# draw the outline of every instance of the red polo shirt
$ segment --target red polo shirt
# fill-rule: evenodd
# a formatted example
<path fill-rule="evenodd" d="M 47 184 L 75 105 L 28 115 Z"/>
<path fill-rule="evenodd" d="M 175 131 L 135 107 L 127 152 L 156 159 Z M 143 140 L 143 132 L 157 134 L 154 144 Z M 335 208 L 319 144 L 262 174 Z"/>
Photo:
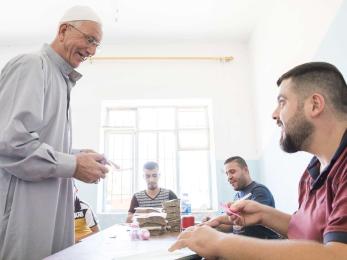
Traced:
<path fill-rule="evenodd" d="M 334 241 L 337 242 L 347 243 L 347 129 L 342 139 L 341 143 L 329 165 L 320 173 L 320 163 L 316 157 L 312 159 L 301 179 L 299 186 L 299 208 L 292 216 L 289 224 L 288 235 L 288 239 L 301 239 L 314 240 L 322 243 L 326 243 Z"/>

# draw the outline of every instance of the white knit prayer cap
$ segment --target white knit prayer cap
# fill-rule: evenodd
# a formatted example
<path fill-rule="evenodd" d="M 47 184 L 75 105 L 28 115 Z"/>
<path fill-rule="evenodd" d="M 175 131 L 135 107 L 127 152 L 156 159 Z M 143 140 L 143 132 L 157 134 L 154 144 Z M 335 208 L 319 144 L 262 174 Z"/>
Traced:
<path fill-rule="evenodd" d="M 101 19 L 99 17 L 94 10 L 87 6 L 78 6 L 80 5 L 72 7 L 71 8 L 67 10 L 63 16 L 60 21 L 60 24 L 68 22 L 77 21 L 93 21 L 101 25 L 102 25 Z"/>

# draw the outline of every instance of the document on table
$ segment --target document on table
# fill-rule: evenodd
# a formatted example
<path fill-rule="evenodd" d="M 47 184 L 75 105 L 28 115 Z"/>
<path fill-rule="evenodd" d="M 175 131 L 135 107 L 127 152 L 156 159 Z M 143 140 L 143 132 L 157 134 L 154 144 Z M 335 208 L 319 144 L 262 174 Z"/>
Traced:
<path fill-rule="evenodd" d="M 153 251 L 148 251 L 144 254 L 145 253 L 134 254 L 130 256 L 119 257 L 115 257 L 111 260 L 136 260 L 140 259 L 145 260 L 143 259 L 154 260 L 160 260 L 164 259 L 171 260 L 188 260 L 201 259 L 196 253 L 187 248 L 182 249 L 174 251 L 175 252 L 170 252 L 166 249 L 156 249 L 158 250 L 153 249 Z"/>

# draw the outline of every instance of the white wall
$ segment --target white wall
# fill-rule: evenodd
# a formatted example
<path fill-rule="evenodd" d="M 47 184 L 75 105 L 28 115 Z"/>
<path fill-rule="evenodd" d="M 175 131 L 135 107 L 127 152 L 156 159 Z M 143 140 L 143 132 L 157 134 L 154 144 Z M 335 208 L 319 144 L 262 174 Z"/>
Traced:
<path fill-rule="evenodd" d="M 2 70 L 3 66 L 12 58 L 17 55 L 24 53 L 31 52 L 38 50 L 41 48 L 41 45 L 1 45 L 0 43 L 0 70 Z"/>
<path fill-rule="evenodd" d="M 103 48 L 103 55 L 118 56 L 185 56 L 220 56 L 233 55 L 236 59 L 230 63 L 222 63 L 215 61 L 99 61 L 83 64 L 80 70 L 85 75 L 73 92 L 73 97 L 75 141 L 77 145 L 83 144 L 84 138 L 77 135 L 83 129 L 88 128 L 89 136 L 96 136 L 88 143 L 97 149 L 99 140 L 98 135 L 100 123 L 100 104 L 103 99 L 182 98 L 211 98 L 213 103 L 215 126 L 215 138 L 217 157 L 224 158 L 224 153 L 239 152 L 248 155 L 254 156 L 253 145 L 255 141 L 253 118 L 252 94 L 250 90 L 250 65 L 246 46 L 242 44 L 227 44 L 204 44 L 150 45 L 146 46 L 128 45 L 115 46 L 111 48 Z M 234 141 L 247 136 L 243 146 L 235 146 Z M 88 118 L 82 119 L 79 115 L 88 113 Z"/>
<path fill-rule="evenodd" d="M 72 97 L 73 125 L 73 140 L 75 147 L 99 149 L 100 136 L 101 104 L 102 100 L 133 99 L 151 99 L 162 98 L 166 99 L 193 98 L 208 98 L 212 100 L 214 125 L 214 135 L 216 155 L 217 159 L 223 160 L 232 153 L 243 154 L 246 158 L 255 156 L 255 141 L 252 98 L 250 87 L 250 66 L 247 46 L 243 44 L 216 44 L 212 43 L 200 44 L 177 43 L 168 45 L 158 45 L 152 44 L 147 46 L 132 44 L 103 47 L 101 55 L 118 56 L 220 56 L 234 55 L 235 60 L 229 63 L 221 63 L 217 61 L 95 61 L 91 63 L 87 62 L 81 66 L 80 70 L 84 75 L 73 91 Z M 96 186 L 83 185 L 80 189 L 80 196 L 95 206 L 96 202 Z M 109 223 L 110 217 L 102 216 L 104 223 Z M 217 174 L 225 182 L 224 176 L 218 169 Z M 222 189 L 218 194 L 220 200 L 224 195 Z"/>
<path fill-rule="evenodd" d="M 264 181 L 273 193 L 277 203 L 277 207 L 286 211 L 291 212 L 297 208 L 297 193 L 298 181 L 311 156 L 301 153 L 290 155 L 283 153 L 278 146 L 279 130 L 271 118 L 271 114 L 275 107 L 277 94 L 276 80 L 286 71 L 296 65 L 312 60 L 334 17 L 342 1 L 338 0 L 327 1 L 323 0 L 294 0 L 292 1 L 279 1 L 274 6 L 271 13 L 258 25 L 252 36 L 250 43 L 250 49 L 252 60 L 254 85 L 257 123 L 256 130 L 262 167 L 262 176 Z"/>
<path fill-rule="evenodd" d="M 300 154 L 288 155 L 280 151 L 278 144 L 279 132 L 270 116 L 275 105 L 277 93 L 275 82 L 280 75 L 292 66 L 312 59 L 336 12 L 342 0 L 326 0 L 290 0 L 277 2 L 272 11 L 257 27 L 249 44 L 231 42 L 217 43 L 200 43 L 171 42 L 167 44 L 116 44 L 112 46 L 104 46 L 99 54 L 107 56 L 207 56 L 234 56 L 235 60 L 230 63 L 221 63 L 214 61 L 96 61 L 92 64 L 87 62 L 78 69 L 85 75 L 73 90 L 72 97 L 74 147 L 99 149 L 100 130 L 101 101 L 105 99 L 184 98 L 211 98 L 213 107 L 214 131 L 218 201 L 227 200 L 232 192 L 221 170 L 224 159 L 231 155 L 241 155 L 249 162 L 252 172 L 272 190 L 278 207 L 289 212 L 293 211 L 297 206 L 297 182 L 310 156 Z M 0 68 L 9 59 L 17 54 L 38 49 L 39 45 L 32 46 L 19 45 L 15 46 L 0 46 Z M 80 184 L 80 195 L 96 209 L 97 197 L 97 185 Z M 124 216 L 100 216 L 101 224 L 105 226 L 124 220 Z M 260 160 L 262 168 L 258 168 Z M 262 174 L 256 173 L 260 169 Z"/>
<path fill-rule="evenodd" d="M 168 44 L 120 44 L 112 46 L 103 46 L 99 55 L 106 56 L 234 56 L 234 60 L 229 63 L 223 63 L 216 61 L 95 61 L 91 64 L 88 60 L 80 66 L 79 70 L 84 76 L 73 89 L 71 102 L 73 123 L 73 146 L 80 148 L 91 148 L 98 151 L 100 147 L 101 100 L 132 99 L 151 99 L 162 98 L 166 99 L 185 98 L 211 98 L 213 108 L 214 134 L 216 160 L 220 162 L 232 154 L 238 154 L 251 159 L 256 157 L 255 132 L 253 98 L 251 90 L 250 62 L 247 44 L 241 43 L 183 43 L 179 42 Z M 2 67 L 8 59 L 18 54 L 39 49 L 40 45 L 27 46 L 23 45 L 15 46 L 0 46 L 0 66 Z M 226 181 L 219 162 L 216 167 L 218 202 L 230 199 L 231 190 Z M 95 210 L 97 202 L 97 185 L 90 185 L 79 183 L 79 196 L 89 202 Z M 123 221 L 125 216 L 111 216 L 99 215 L 101 223 L 104 227 L 116 222 Z"/>

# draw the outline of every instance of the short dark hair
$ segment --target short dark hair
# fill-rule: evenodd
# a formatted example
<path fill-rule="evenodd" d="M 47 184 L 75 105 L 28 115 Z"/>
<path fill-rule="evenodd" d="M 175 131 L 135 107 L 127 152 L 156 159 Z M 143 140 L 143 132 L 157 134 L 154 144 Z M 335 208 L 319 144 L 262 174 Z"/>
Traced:
<path fill-rule="evenodd" d="M 278 79 L 277 84 L 279 87 L 283 80 L 290 78 L 293 82 L 297 91 L 300 92 L 301 96 L 304 98 L 313 91 L 318 90 L 316 89 L 322 90 L 322 94 L 333 107 L 337 112 L 347 113 L 347 86 L 344 78 L 341 72 L 333 65 L 329 63 L 325 62 L 310 62 L 299 65 L 293 68 L 284 74 Z"/>
<path fill-rule="evenodd" d="M 243 168 L 248 168 L 246 161 L 241 157 L 239 156 L 234 156 L 232 157 L 231 157 L 225 160 L 224 165 L 225 165 L 231 162 L 236 161 L 242 169 Z"/>
<path fill-rule="evenodd" d="M 143 167 L 143 169 L 151 170 L 158 169 L 159 169 L 159 167 L 158 163 L 151 161 L 147 162 L 146 162 Z"/>

